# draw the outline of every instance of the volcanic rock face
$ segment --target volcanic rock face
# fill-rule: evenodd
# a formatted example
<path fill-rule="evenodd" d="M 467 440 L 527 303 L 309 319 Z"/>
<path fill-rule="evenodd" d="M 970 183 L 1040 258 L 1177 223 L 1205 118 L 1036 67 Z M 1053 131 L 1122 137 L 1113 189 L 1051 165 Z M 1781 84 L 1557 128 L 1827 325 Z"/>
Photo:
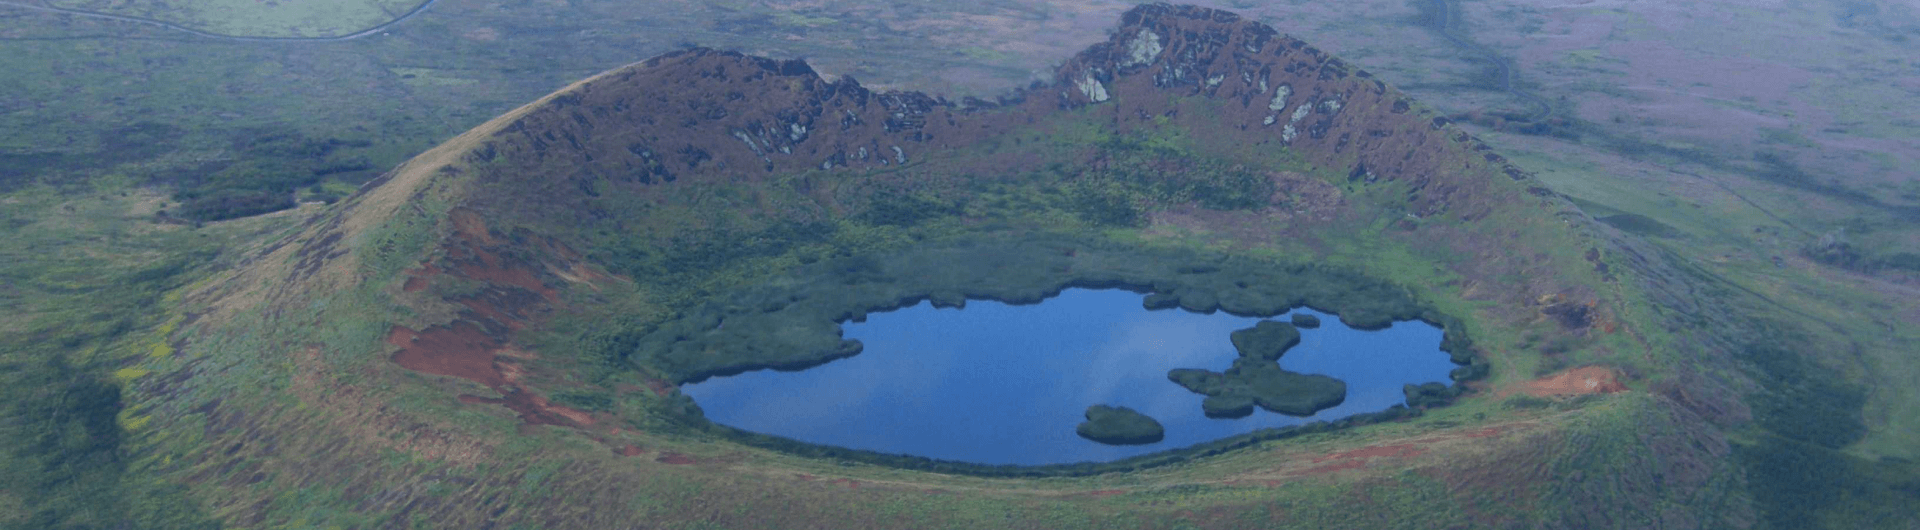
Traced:
<path fill-rule="evenodd" d="M 1368 74 L 1300 41 L 1227 12 L 1186 6 L 1149 5 L 1130 10 L 1112 40 L 1093 46 L 1058 68 L 1058 84 L 1028 89 L 992 102 L 971 99 L 961 103 L 913 92 L 875 93 L 850 78 L 824 80 L 805 64 L 702 49 L 675 52 L 593 78 L 547 98 L 493 132 L 464 156 L 472 164 L 505 164 L 490 173 L 523 181 L 508 186 L 547 197 L 545 216 L 596 212 L 565 207 L 568 195 L 598 196 L 606 185 L 638 189 L 703 182 L 751 180 L 815 169 L 835 174 L 897 167 L 996 137 L 1089 105 L 1122 130 L 1159 119 L 1206 127 L 1220 134 L 1209 141 L 1290 150 L 1318 167 L 1337 169 L 1355 182 L 1407 181 L 1412 213 L 1425 217 L 1445 212 L 1464 186 L 1453 177 L 1490 170 L 1520 180 L 1527 175 L 1481 145 Z M 1192 98 L 1209 102 L 1204 124 L 1180 113 L 1199 110 Z M 516 196 L 499 208 L 534 206 Z M 1004 169 L 1002 165 L 969 168 L 962 162 L 953 171 Z M 1468 218 L 1484 212 L 1454 212 Z"/>

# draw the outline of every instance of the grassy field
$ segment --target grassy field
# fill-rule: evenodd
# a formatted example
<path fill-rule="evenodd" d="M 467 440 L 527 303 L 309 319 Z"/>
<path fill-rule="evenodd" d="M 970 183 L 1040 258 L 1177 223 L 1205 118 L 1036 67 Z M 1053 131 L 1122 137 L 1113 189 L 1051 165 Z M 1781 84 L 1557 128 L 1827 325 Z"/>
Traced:
<path fill-rule="evenodd" d="M 330 2 L 299 0 L 285 2 L 227 1 L 196 2 L 179 5 L 156 3 L 118 2 L 107 0 L 64 0 L 47 2 L 44 6 L 66 10 L 69 16 L 106 15 L 152 21 L 215 35 L 246 38 L 324 38 L 348 36 L 381 26 L 400 19 L 421 6 L 424 2 L 411 0 L 370 0 L 350 2 Z"/>

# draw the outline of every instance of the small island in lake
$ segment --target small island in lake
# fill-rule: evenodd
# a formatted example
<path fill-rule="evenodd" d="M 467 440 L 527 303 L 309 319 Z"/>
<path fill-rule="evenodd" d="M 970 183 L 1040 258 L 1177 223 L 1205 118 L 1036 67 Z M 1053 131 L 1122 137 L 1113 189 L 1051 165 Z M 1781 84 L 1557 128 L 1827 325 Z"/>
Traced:
<path fill-rule="evenodd" d="M 1076 431 L 1079 436 L 1099 443 L 1111 445 L 1136 445 L 1156 443 L 1164 439 L 1164 428 L 1157 420 L 1126 407 L 1115 407 L 1103 405 L 1095 405 L 1088 408 L 1085 414 L 1087 420 L 1078 425 Z"/>
<path fill-rule="evenodd" d="M 1228 370 L 1223 373 L 1199 369 L 1175 369 L 1168 372 L 1169 379 L 1193 392 L 1209 396 L 1201 403 L 1205 414 L 1215 418 L 1238 418 L 1250 415 L 1255 405 L 1277 413 L 1298 416 L 1308 416 L 1344 402 L 1347 384 L 1331 377 L 1290 372 L 1280 367 L 1276 361 L 1290 348 L 1299 343 L 1301 334 L 1293 324 L 1263 320 L 1254 327 L 1233 332 L 1231 339 L 1239 355 Z"/>

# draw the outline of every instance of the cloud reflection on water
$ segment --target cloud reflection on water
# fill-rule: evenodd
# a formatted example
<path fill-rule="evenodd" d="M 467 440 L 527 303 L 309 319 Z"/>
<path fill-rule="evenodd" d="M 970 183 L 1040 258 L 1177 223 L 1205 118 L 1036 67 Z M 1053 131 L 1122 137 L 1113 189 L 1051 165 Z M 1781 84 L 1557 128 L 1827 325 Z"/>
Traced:
<path fill-rule="evenodd" d="M 1199 407 L 1202 398 L 1165 379 L 1172 368 L 1225 369 L 1235 356 L 1228 335 L 1260 320 L 1222 314 L 1202 315 L 1175 310 L 1147 312 L 1136 293 L 1075 289 L 1034 307 L 970 301 L 966 310 L 934 309 L 928 304 L 870 316 L 866 323 L 848 323 L 845 334 L 866 344 L 863 354 L 799 372 L 757 371 L 683 387 L 715 422 L 816 443 L 975 462 L 1035 464 L 1115 459 L 1194 444 L 1259 429 L 1375 411 L 1403 402 L 1401 384 L 1444 380 L 1452 366 L 1437 348 L 1441 331 L 1422 323 L 1401 323 L 1379 332 L 1355 332 L 1323 314 L 1324 328 L 1303 331 L 1303 341 L 1280 361 L 1289 370 L 1334 376 L 1350 385 L 1346 403 L 1310 418 L 1295 418 L 1261 411 L 1237 421 L 1205 418 Z M 1126 405 L 1156 418 L 1167 427 L 1167 440 L 1147 446 L 1111 447 L 1083 440 L 1072 433 L 1086 407 L 1095 404 Z"/>

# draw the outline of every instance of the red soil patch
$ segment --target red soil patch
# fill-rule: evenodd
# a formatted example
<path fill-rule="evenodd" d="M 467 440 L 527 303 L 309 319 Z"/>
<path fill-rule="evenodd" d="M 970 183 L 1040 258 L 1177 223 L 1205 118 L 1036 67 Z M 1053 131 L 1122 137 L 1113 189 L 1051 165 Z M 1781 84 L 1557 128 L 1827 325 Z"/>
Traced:
<path fill-rule="evenodd" d="M 1558 395 L 1603 394 L 1622 392 L 1629 389 L 1618 381 L 1619 374 L 1611 369 L 1593 366 L 1568 370 L 1559 374 L 1527 382 L 1518 390 L 1529 395 L 1541 397 Z"/>
<path fill-rule="evenodd" d="M 494 352 L 502 346 L 478 326 L 466 321 L 458 321 L 449 326 L 432 328 L 422 332 L 417 332 L 403 326 L 394 326 L 387 337 L 387 343 L 403 348 L 391 358 L 396 363 L 410 370 L 471 380 L 490 387 L 501 387 L 509 382 L 496 365 Z"/>
<path fill-rule="evenodd" d="M 617 454 L 621 456 L 630 457 L 641 455 L 647 453 L 649 450 L 633 445 L 627 445 L 614 451 Z"/>
<path fill-rule="evenodd" d="M 507 264 L 497 253 L 475 246 L 468 246 L 456 251 L 450 251 L 447 257 L 450 264 L 450 272 L 466 278 L 485 281 L 500 286 L 516 287 L 540 294 L 546 301 L 557 303 L 559 299 L 557 291 L 547 286 L 537 278 L 529 268 Z"/>
<path fill-rule="evenodd" d="M 522 419 L 531 424 L 540 424 L 570 426 L 585 426 L 594 424 L 592 416 L 588 413 L 567 407 L 550 403 L 546 398 L 526 391 L 517 390 L 506 395 L 503 403 L 506 407 L 520 413 Z"/>
<path fill-rule="evenodd" d="M 460 402 L 471 404 L 497 404 L 519 413 L 519 417 L 525 422 L 531 425 L 584 426 L 593 424 L 593 420 L 590 414 L 566 407 L 552 404 L 543 397 L 516 389 L 511 389 L 501 398 L 490 398 L 468 395 L 459 396 Z"/>
<path fill-rule="evenodd" d="M 448 274 L 492 284 L 478 295 L 450 301 L 467 307 L 466 319 L 421 331 L 395 325 L 386 341 L 402 349 L 391 358 L 397 364 L 410 370 L 471 380 L 501 393 L 500 399 L 461 395 L 462 402 L 500 404 L 518 413 L 530 425 L 586 426 L 595 423 L 592 414 L 551 403 L 544 397 L 516 386 L 525 369 L 511 359 L 530 357 L 510 346 L 510 332 L 525 329 L 560 299 L 557 291 L 547 286 L 534 272 L 540 265 L 498 251 L 504 243 L 494 238 L 483 217 L 471 209 L 457 208 L 448 214 L 454 233 L 445 246 L 447 252 L 440 266 L 428 263 L 406 273 L 410 276 L 401 288 L 407 292 L 419 292 L 429 287 L 433 275 Z M 581 258 L 578 253 L 549 242 L 540 242 L 539 248 L 572 261 Z M 570 270 L 579 268 L 568 262 L 564 267 Z"/>
<path fill-rule="evenodd" d="M 500 309 L 493 303 L 485 299 L 475 297 L 458 300 L 458 303 L 467 307 L 479 316 L 498 322 L 512 330 L 520 330 L 526 327 L 526 319 L 519 315 L 514 315 Z"/>
<path fill-rule="evenodd" d="M 457 236 L 463 239 L 482 245 L 492 245 L 496 243 L 491 237 L 490 231 L 485 222 L 476 211 L 465 208 L 456 208 L 448 212 Z"/>
<path fill-rule="evenodd" d="M 671 383 L 660 379 L 648 379 L 646 382 L 647 387 L 657 396 L 665 396 L 669 395 L 674 387 Z"/>
<path fill-rule="evenodd" d="M 536 277 L 530 264 L 506 259 L 493 250 L 500 243 L 494 239 L 486 223 L 477 212 L 464 208 L 457 208 L 448 213 L 455 232 L 453 239 L 466 244 L 449 244 L 447 257 L 449 272 L 470 279 L 485 281 L 501 287 L 515 287 L 536 293 L 550 303 L 559 302 L 558 293 Z M 552 251 L 554 245 L 542 245 Z"/>
<path fill-rule="evenodd" d="M 430 264 L 426 264 L 422 268 L 406 271 L 409 276 L 402 288 L 404 292 L 417 292 L 425 289 L 430 283 L 429 277 L 442 273 L 438 268 Z"/>
<path fill-rule="evenodd" d="M 674 465 L 689 465 L 697 463 L 696 459 L 687 455 L 671 452 L 665 452 L 654 460 L 660 463 Z"/>
<path fill-rule="evenodd" d="M 594 424 L 593 418 L 586 412 L 550 403 L 546 398 L 522 390 L 513 384 L 518 377 L 518 366 L 501 362 L 498 353 L 507 350 L 502 344 L 485 333 L 479 326 L 467 321 L 457 321 L 449 325 L 417 332 L 403 326 L 394 326 L 387 337 L 387 343 L 403 348 L 391 358 L 396 364 L 414 371 L 462 378 L 479 383 L 502 393 L 503 398 L 488 398 L 460 395 L 461 402 L 500 404 L 519 413 L 521 418 L 530 424 L 541 425 L 583 426 Z"/>
<path fill-rule="evenodd" d="M 448 214 L 455 233 L 451 239 L 458 243 L 447 245 L 448 271 L 470 279 L 486 281 L 500 287 L 515 287 L 539 294 L 548 303 L 560 302 L 557 291 L 536 277 L 536 271 L 544 270 L 567 281 L 591 283 L 616 278 L 596 271 L 582 263 L 584 255 L 550 238 L 537 236 L 511 246 L 516 249 L 558 260 L 544 259 L 531 262 L 522 257 L 510 257 L 498 251 L 509 246 L 494 238 L 484 219 L 475 211 L 465 208 L 456 208 Z"/>
<path fill-rule="evenodd" d="M 593 282 L 618 279 L 614 276 L 596 271 L 584 264 L 585 256 L 564 244 L 547 237 L 538 237 L 532 241 L 536 247 L 547 254 L 559 257 L 562 263 L 547 263 L 547 271 L 566 280 L 576 282 L 585 282 L 590 287 L 594 287 Z"/>

